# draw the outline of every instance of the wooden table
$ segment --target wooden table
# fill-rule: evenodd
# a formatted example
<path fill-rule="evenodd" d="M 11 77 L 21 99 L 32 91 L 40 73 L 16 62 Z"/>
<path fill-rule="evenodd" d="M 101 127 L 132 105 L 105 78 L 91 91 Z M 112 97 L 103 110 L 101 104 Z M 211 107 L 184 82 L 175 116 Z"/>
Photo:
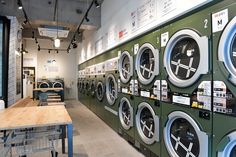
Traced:
<path fill-rule="evenodd" d="M 62 125 L 67 126 L 68 146 L 68 157 L 73 157 L 73 126 L 72 121 L 67 111 L 64 106 L 42 106 L 38 107 L 25 107 L 13 108 L 2 110 L 0 112 L 0 117 L 1 121 L 0 126 L 0 130 L 10 130 L 36 127 L 53 126 L 57 126 Z"/>

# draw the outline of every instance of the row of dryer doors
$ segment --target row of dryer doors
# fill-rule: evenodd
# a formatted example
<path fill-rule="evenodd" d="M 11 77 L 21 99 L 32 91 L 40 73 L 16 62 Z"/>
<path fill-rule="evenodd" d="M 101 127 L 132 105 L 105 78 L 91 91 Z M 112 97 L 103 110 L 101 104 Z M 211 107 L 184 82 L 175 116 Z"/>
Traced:
<path fill-rule="evenodd" d="M 214 31 L 203 27 L 199 29 L 197 23 L 198 21 L 192 22 L 196 27 L 181 29 L 173 33 L 169 30 L 179 26 L 173 26 L 164 29 L 171 36 L 165 46 L 159 48 L 163 52 L 163 68 L 158 66 L 160 54 L 153 46 L 148 43 L 144 44 L 140 47 L 136 57 L 135 64 L 133 64 L 133 57 L 131 53 L 127 52 L 122 53 L 120 60 L 124 62 L 119 64 L 121 82 L 125 84 L 131 80 L 134 71 L 137 73 L 139 83 L 145 86 L 151 84 L 155 86 L 153 79 L 156 79 L 159 74 L 164 73 L 160 80 L 159 88 L 162 92 L 162 96 L 158 97 L 161 102 L 162 112 L 163 115 L 157 115 L 155 105 L 152 105 L 150 100 L 145 99 L 142 103 L 132 105 L 130 98 L 121 98 L 120 102 L 119 115 L 121 123 L 124 129 L 129 129 L 135 124 L 140 136 L 147 145 L 160 141 L 160 131 L 163 132 L 163 142 L 166 146 L 166 152 L 162 150 L 163 154 L 174 156 L 216 156 L 220 157 L 227 156 L 235 156 L 236 138 L 235 134 L 236 128 L 234 125 L 236 110 L 235 111 L 236 81 L 236 66 L 235 62 L 236 40 L 236 17 L 232 10 L 236 8 L 235 4 L 231 5 L 229 1 L 230 6 L 222 7 L 228 2 L 223 2 L 213 7 L 214 11 L 209 18 L 203 12 L 188 18 L 184 21 L 194 19 L 194 16 L 201 16 L 209 22 L 215 16 L 227 13 L 228 20 L 221 30 Z M 230 123 L 223 124 L 228 119 Z M 135 86 L 132 94 L 135 94 Z M 135 70 L 133 70 L 133 66 L 135 66 Z M 224 128 L 220 126 L 224 124 Z"/>

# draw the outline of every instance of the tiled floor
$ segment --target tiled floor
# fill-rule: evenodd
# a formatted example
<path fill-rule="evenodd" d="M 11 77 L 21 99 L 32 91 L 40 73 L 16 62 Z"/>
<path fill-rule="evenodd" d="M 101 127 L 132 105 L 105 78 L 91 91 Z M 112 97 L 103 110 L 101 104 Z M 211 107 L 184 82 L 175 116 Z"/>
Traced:
<path fill-rule="evenodd" d="M 140 153 L 111 129 L 100 119 L 93 113 L 84 106 L 77 101 L 67 101 L 67 108 L 69 113 L 72 118 L 74 127 L 74 157 L 145 157 Z M 50 153 L 44 153 L 38 153 L 31 156 L 38 157 L 51 157 Z M 59 147 L 59 157 L 66 157 L 68 154 L 62 155 L 61 152 Z"/>

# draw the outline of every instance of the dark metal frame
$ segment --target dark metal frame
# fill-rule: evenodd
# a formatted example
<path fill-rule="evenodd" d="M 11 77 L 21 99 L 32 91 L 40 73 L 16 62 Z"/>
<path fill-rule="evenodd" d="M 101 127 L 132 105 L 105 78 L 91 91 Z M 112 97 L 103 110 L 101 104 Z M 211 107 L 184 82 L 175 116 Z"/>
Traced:
<path fill-rule="evenodd" d="M 0 17 L 0 21 L 4 22 L 3 23 L 3 41 L 2 53 L 3 51 L 2 58 L 2 64 L 3 62 L 1 69 L 2 67 L 2 76 L 1 75 L 0 77 L 2 77 L 2 95 L 0 98 L 1 99 L 5 101 L 5 108 L 7 108 L 8 104 L 7 105 L 8 99 L 8 71 L 9 63 L 8 65 L 9 57 L 9 49 L 10 31 L 10 20 L 5 17 L 1 16 Z"/>

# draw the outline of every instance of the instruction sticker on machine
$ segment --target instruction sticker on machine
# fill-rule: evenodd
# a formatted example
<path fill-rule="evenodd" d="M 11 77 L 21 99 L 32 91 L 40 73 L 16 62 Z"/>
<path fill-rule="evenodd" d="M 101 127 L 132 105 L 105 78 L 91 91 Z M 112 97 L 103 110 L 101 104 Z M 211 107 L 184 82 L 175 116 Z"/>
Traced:
<path fill-rule="evenodd" d="M 160 80 L 156 80 L 154 84 L 153 93 L 154 94 L 156 99 L 159 100 L 160 100 L 160 87 L 161 89 L 160 84 Z"/>
<path fill-rule="evenodd" d="M 212 23 L 213 33 L 223 30 L 226 25 L 228 22 L 228 9 L 224 9 L 226 10 L 223 10 L 219 12 L 212 14 Z"/>
<path fill-rule="evenodd" d="M 166 33 L 161 34 L 161 47 L 165 47 L 169 39 L 169 32 L 164 32 Z"/>

